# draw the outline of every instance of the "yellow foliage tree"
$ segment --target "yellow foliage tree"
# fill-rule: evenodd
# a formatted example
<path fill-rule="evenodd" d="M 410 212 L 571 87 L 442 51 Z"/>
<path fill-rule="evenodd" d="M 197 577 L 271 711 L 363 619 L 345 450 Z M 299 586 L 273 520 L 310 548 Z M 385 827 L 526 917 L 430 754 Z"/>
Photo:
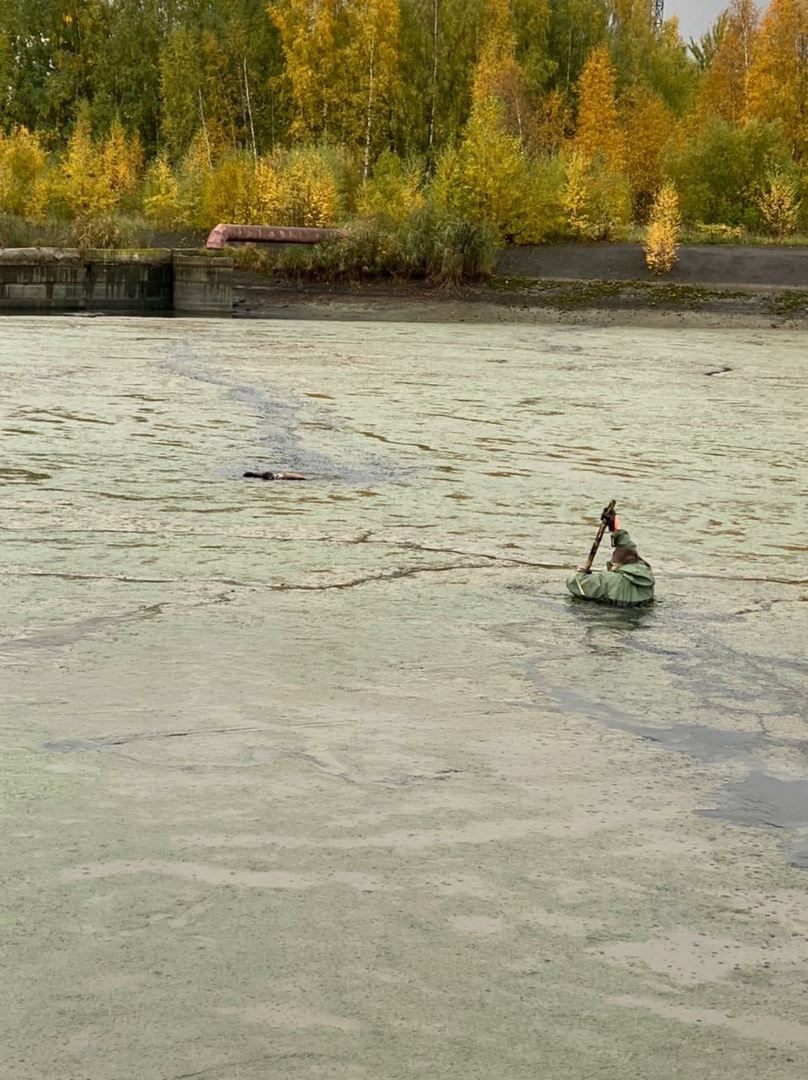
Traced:
<path fill-rule="evenodd" d="M 383 143 L 383 127 L 397 89 L 400 10 L 398 0 L 297 0 L 276 0 L 269 8 L 270 17 L 278 29 L 285 60 L 284 78 L 288 87 L 293 111 L 291 134 L 298 140 L 311 143 L 322 140 L 362 146 L 366 177 L 369 172 L 371 161 Z"/>
<path fill-rule="evenodd" d="M 81 108 L 60 166 L 62 177 L 62 192 L 69 211 L 74 218 L 91 218 L 108 213 L 115 207 L 118 196 L 113 186 L 112 178 L 106 171 L 102 150 L 93 138 L 88 108 Z"/>
<path fill-rule="evenodd" d="M 415 168 L 406 169 L 398 156 L 390 151 L 385 151 L 376 161 L 372 176 L 363 182 L 357 197 L 357 209 L 360 215 L 368 217 L 384 216 L 395 222 L 401 222 L 412 212 L 421 208 L 424 201 L 421 189 L 421 177 Z"/>
<path fill-rule="evenodd" d="M 494 96 L 503 106 L 503 118 L 506 129 L 521 138 L 525 137 L 528 120 L 528 109 L 524 75 L 516 57 L 517 40 L 514 24 L 511 0 L 487 0 L 482 43 L 472 82 L 472 101 L 477 106 Z"/>
<path fill-rule="evenodd" d="M 120 122 L 115 120 L 112 125 L 100 151 L 101 163 L 117 202 L 132 192 L 139 180 L 143 169 L 143 149 L 138 135 L 128 138 Z"/>
<path fill-rule="evenodd" d="M 733 123 L 739 122 L 747 112 L 749 104 L 749 78 L 754 44 L 759 22 L 759 14 L 753 0 L 732 0 L 728 10 L 725 27 L 713 59 L 703 78 L 699 92 L 697 111 L 701 116 L 714 115 Z"/>
<path fill-rule="evenodd" d="M 194 136 L 185 155 L 179 165 L 176 176 L 178 188 L 178 204 L 179 222 L 197 228 L 211 227 L 203 209 L 205 190 L 212 172 L 209 153 L 209 147 L 204 132 L 199 131 Z"/>
<path fill-rule="evenodd" d="M 42 216 L 50 194 L 50 181 L 47 169 L 47 160 L 38 135 L 23 127 L 19 127 L 6 137 L 0 131 L 0 211 L 32 220 L 38 220 Z"/>
<path fill-rule="evenodd" d="M 617 109 L 615 75 L 606 44 L 602 44 L 593 50 L 585 64 L 577 85 L 578 105 L 577 125 L 573 142 L 574 148 L 586 158 L 592 158 L 600 154 L 610 169 L 616 172 L 621 170 L 625 163 L 625 146 Z"/>
<path fill-rule="evenodd" d="M 202 219 L 207 229 L 220 222 L 229 222 L 237 224 L 252 224 L 255 201 L 255 162 L 253 156 L 243 152 L 228 155 L 218 161 L 208 174 L 203 187 L 201 203 Z"/>
<path fill-rule="evenodd" d="M 667 181 L 659 191 L 653 205 L 644 247 L 646 263 L 653 274 L 669 273 L 678 259 L 678 249 L 682 225 L 677 192 L 673 184 Z"/>
<path fill-rule="evenodd" d="M 758 205 L 769 233 L 776 238 L 782 240 L 796 231 L 801 202 L 796 182 L 791 178 L 776 172 L 768 178 L 767 188 L 758 199 Z"/>
<path fill-rule="evenodd" d="M 293 112 L 290 134 L 300 140 L 337 139 L 341 137 L 341 105 L 349 90 L 344 77 L 343 55 L 347 40 L 346 6 L 339 0 L 275 0 L 268 9 L 269 15 L 278 30 L 285 59 L 284 78 L 288 86 Z"/>
<path fill-rule="evenodd" d="M 291 153 L 285 162 L 280 176 L 278 195 L 281 224 L 309 227 L 327 227 L 336 224 L 338 196 L 335 178 L 324 156 L 313 149 L 303 149 Z"/>
<path fill-rule="evenodd" d="M 580 238 L 594 240 L 614 240 L 630 220 L 630 195 L 627 183 L 622 175 L 610 169 L 601 155 L 591 159 L 578 151 L 573 151 L 566 160 L 565 180 L 561 203 L 568 229 Z"/>
<path fill-rule="evenodd" d="M 143 206 L 146 217 L 160 227 L 170 228 L 180 220 L 179 205 L 179 187 L 170 164 L 164 156 L 158 156 L 152 163 L 147 172 Z"/>
<path fill-rule="evenodd" d="M 272 225 L 279 221 L 282 195 L 279 169 L 273 158 L 264 157 L 257 160 L 255 167 L 255 200 L 253 217 L 254 223 Z"/>
<path fill-rule="evenodd" d="M 567 141 L 572 122 L 570 110 L 564 96 L 559 90 L 554 90 L 541 100 L 535 112 L 532 126 L 529 135 L 529 144 L 539 152 L 553 154 L 558 153 Z"/>
<path fill-rule="evenodd" d="M 648 88 L 637 86 L 629 94 L 622 109 L 621 118 L 624 135 L 625 157 L 625 172 L 629 182 L 637 216 L 642 220 L 662 182 L 662 157 L 664 148 L 674 130 L 674 117 L 661 99 Z"/>
<path fill-rule="evenodd" d="M 808 0 L 773 0 L 763 18 L 755 43 L 752 65 L 749 74 L 749 96 L 747 116 L 767 120 L 780 120 L 795 157 L 802 159 L 808 158 Z"/>
<path fill-rule="evenodd" d="M 495 97 L 490 97 L 474 105 L 459 150 L 446 152 L 439 160 L 432 188 L 440 202 L 474 223 L 487 223 L 498 239 L 517 238 L 521 230 L 526 163 L 522 154 L 519 140 L 504 130 L 504 109 Z"/>
<path fill-rule="evenodd" d="M 202 205 L 206 226 L 225 221 L 237 224 L 300 224 L 286 220 L 284 202 L 289 192 L 283 191 L 279 162 L 276 158 L 266 157 L 255 160 L 249 152 L 229 154 L 215 164 L 204 185 Z"/>

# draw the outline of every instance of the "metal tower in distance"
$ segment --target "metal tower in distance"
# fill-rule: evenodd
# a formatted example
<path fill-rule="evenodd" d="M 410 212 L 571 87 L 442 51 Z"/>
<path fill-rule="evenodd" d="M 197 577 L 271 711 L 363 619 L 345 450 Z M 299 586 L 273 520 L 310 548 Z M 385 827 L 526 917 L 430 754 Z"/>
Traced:
<path fill-rule="evenodd" d="M 664 0 L 651 0 L 651 15 L 652 25 L 658 32 L 662 27 L 664 20 Z"/>

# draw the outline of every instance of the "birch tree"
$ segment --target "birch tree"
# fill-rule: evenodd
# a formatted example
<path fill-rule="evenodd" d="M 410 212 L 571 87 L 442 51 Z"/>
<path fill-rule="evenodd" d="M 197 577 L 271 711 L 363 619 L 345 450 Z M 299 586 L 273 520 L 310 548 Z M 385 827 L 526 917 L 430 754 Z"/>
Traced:
<path fill-rule="evenodd" d="M 808 0 L 773 0 L 763 17 L 754 47 L 752 64 L 749 73 L 749 98 L 746 116 L 766 120 L 779 120 L 795 156 L 804 161 L 808 156 Z"/>
<path fill-rule="evenodd" d="M 723 29 L 711 60 L 704 74 L 699 92 L 698 109 L 703 116 L 713 115 L 734 123 L 739 122 L 749 111 L 749 80 L 754 45 L 759 23 L 759 13 L 753 0 L 733 0 L 723 18 Z"/>

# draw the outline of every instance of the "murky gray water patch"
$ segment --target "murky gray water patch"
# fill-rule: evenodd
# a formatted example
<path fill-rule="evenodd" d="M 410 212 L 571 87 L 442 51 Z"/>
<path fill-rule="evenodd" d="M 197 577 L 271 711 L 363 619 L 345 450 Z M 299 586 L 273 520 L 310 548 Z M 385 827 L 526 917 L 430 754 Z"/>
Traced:
<path fill-rule="evenodd" d="M 0 654 L 7 652 L 59 648 L 77 643 L 88 636 L 107 632 L 125 624 L 136 623 L 161 616 L 163 612 L 163 604 L 154 604 L 141 607 L 134 611 L 117 615 L 88 617 L 78 620 L 72 624 L 43 633 L 27 635 L 12 639 L 0 640 Z"/>
<path fill-rule="evenodd" d="M 763 773 L 785 784 L 806 780 L 796 702 L 804 587 L 783 582 L 805 580 L 802 405 L 806 337 L 521 327 L 172 320 L 158 324 L 119 320 L 3 320 L 0 397 L 20 415 L 0 418 L 3 468 L 50 475 L 37 481 L 2 476 L 2 638 L 14 644 L 0 655 L 0 770 L 6 888 L 0 1072 L 27 1080 L 85 1074 L 108 1080 L 256 1070 L 264 1053 L 281 1080 L 317 1061 L 397 1077 L 414 1058 L 425 1075 L 574 1079 L 662 1061 L 673 1076 L 701 1076 L 707 1056 L 717 1080 L 803 1080 L 806 1062 L 787 1058 L 769 1018 L 789 1015 L 803 990 L 805 881 L 782 860 L 777 845 L 798 831 L 798 790 L 760 788 L 711 796 L 722 781 Z M 601 507 L 611 498 L 659 576 L 659 605 L 645 614 L 573 607 L 563 587 L 567 568 L 587 555 Z M 288 486 L 240 481 L 237 471 L 309 449 L 334 479 Z M 726 952 L 737 960 L 695 987 L 670 981 L 681 929 L 693 953 Z M 776 828 L 751 829 L 690 815 L 739 794 Z M 706 1001 L 733 1026 L 724 1032 L 680 1018 Z M 668 1006 L 676 995 L 676 1018 L 626 1005 L 627 996 Z M 218 381 L 203 381 L 165 368 L 172 356 Z M 725 363 L 736 370 L 725 379 L 702 376 Z M 332 1014 L 352 1030 L 335 1041 Z M 523 677 L 525 661 L 536 663 L 536 686 Z M 127 1018 L 121 1040 L 109 1015 Z"/>
<path fill-rule="evenodd" d="M 740 782 L 727 785 L 717 797 L 718 805 L 715 809 L 697 810 L 696 814 L 701 817 L 725 820 L 744 825 L 761 826 L 802 833 L 808 830 L 808 780 L 783 780 L 757 770 Z M 803 869 L 808 869 L 808 837 L 804 836 L 796 842 L 791 839 L 785 841 L 784 845 L 794 864 Z"/>
<path fill-rule="evenodd" d="M 303 433 L 307 427 L 332 432 L 337 439 L 343 430 L 344 422 L 319 401 L 330 399 L 328 394 L 308 394 L 304 397 L 272 396 L 261 387 L 238 382 L 227 376 L 211 372 L 189 347 L 175 348 L 161 365 L 162 371 L 204 384 L 222 388 L 234 403 L 257 417 L 258 447 L 254 458 L 237 462 L 229 476 L 240 479 L 244 470 L 253 468 L 300 472 L 314 481 L 327 481 L 359 486 L 381 483 L 400 483 L 411 470 L 404 469 L 390 457 L 362 455 L 361 460 L 348 463 L 306 445 Z"/>
<path fill-rule="evenodd" d="M 621 612 L 606 616 L 606 624 L 623 632 L 622 640 L 634 648 L 663 658 L 663 664 L 691 693 L 695 689 L 712 711 L 737 721 L 739 714 L 748 716 L 757 730 L 741 731 L 690 722 L 647 724 L 639 714 L 571 687 L 555 684 L 540 663 L 528 662 L 525 671 L 559 712 L 584 716 L 612 730 L 620 731 L 666 750 L 683 753 L 708 763 L 738 762 L 750 770 L 745 780 L 725 785 L 716 796 L 717 807 L 694 811 L 698 816 L 724 820 L 743 825 L 781 829 L 789 834 L 781 845 L 793 865 L 808 869 L 808 779 L 785 780 L 771 773 L 771 754 L 780 748 L 803 763 L 803 769 L 808 771 L 808 719 L 805 715 L 805 687 L 784 685 L 778 665 L 768 665 L 768 658 L 756 657 L 712 641 L 712 657 L 701 655 L 695 665 L 681 660 L 684 651 L 668 650 L 645 643 L 638 644 L 634 636 L 639 620 Z M 770 733 L 773 717 L 802 717 L 801 736 L 785 738 Z M 787 671 L 805 675 L 805 664 L 782 658 Z M 744 707 L 744 700 L 766 700 L 766 710 Z"/>

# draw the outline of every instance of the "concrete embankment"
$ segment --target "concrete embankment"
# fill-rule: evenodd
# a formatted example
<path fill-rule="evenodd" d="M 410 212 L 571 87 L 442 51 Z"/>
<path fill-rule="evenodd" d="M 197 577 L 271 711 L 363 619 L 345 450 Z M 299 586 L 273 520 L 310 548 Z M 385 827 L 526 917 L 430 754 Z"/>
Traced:
<path fill-rule="evenodd" d="M 200 314 L 231 314 L 233 260 L 220 257 L 214 258 L 164 249 L 118 250 L 36 249 L 0 249 L 0 311 L 21 312 L 99 311 L 124 313 L 177 312 Z"/>
<path fill-rule="evenodd" d="M 779 245 L 684 245 L 680 248 L 678 262 L 671 272 L 662 278 L 652 276 L 645 263 L 642 245 L 625 243 L 589 243 L 511 247 L 501 249 L 497 255 L 496 274 L 507 277 L 615 281 L 662 281 L 674 284 L 692 284 L 716 287 L 745 287 L 808 288 L 808 248 Z"/>

